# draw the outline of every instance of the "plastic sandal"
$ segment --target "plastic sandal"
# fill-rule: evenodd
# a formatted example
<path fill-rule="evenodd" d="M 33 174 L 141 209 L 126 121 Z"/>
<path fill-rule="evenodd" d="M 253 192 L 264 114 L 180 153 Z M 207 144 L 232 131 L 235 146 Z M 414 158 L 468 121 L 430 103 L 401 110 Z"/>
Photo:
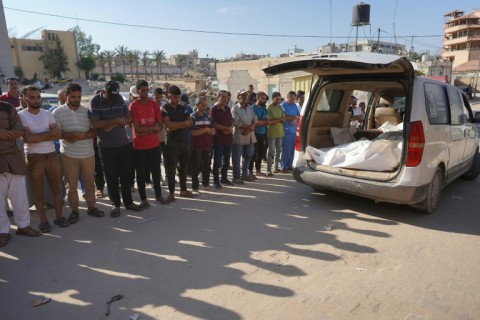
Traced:
<path fill-rule="evenodd" d="M 54 220 L 54 224 L 60 226 L 61 228 L 65 228 L 69 226 L 70 226 L 70 224 L 66 218 L 62 216 L 63 217 L 58 218 Z"/>
<path fill-rule="evenodd" d="M 8 244 L 9 241 L 11 237 L 12 236 L 8 233 L 3 233 L 1 234 L 0 235 L 0 247 L 2 247 Z"/>
<path fill-rule="evenodd" d="M 72 211 L 68 218 L 68 222 L 71 224 L 76 224 L 74 223 L 78 222 L 79 218 L 79 213 L 74 211 Z"/>
<path fill-rule="evenodd" d="M 40 231 L 32 228 L 31 226 L 27 226 L 29 227 L 22 228 L 18 228 L 16 232 L 17 235 L 24 235 L 30 237 L 36 237 L 41 235 Z M 48 221 L 44 222 L 43 224 L 47 223 L 46 224 L 46 225 L 49 229 L 48 229 L 49 231 L 45 231 L 47 232 L 51 231 L 50 230 L 50 227 Z"/>
<path fill-rule="evenodd" d="M 87 214 L 91 216 L 98 217 L 104 217 L 104 212 L 96 208 L 94 208 L 92 209 L 87 211 Z"/>

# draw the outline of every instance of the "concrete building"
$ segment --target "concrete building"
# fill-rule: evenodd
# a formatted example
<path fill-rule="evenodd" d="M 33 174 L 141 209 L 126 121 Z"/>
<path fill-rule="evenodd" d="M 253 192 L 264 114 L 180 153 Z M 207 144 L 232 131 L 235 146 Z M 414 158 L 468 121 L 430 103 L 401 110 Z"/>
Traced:
<path fill-rule="evenodd" d="M 5 17 L 3 5 L 3 1 L 0 0 L 1 13 L 0 14 L 0 76 L 2 75 L 6 77 L 10 77 L 14 75 L 13 68 L 13 61 L 9 43 L 8 38 L 8 34 Z"/>
<path fill-rule="evenodd" d="M 330 43 L 326 45 L 321 47 L 321 53 L 327 54 L 329 53 L 352 52 L 377 52 L 385 54 L 396 54 L 394 55 L 402 54 L 406 50 L 404 45 L 396 43 L 382 41 L 378 41 L 367 39 L 361 39 L 356 42 L 358 43 L 353 42 L 341 44 Z"/>
<path fill-rule="evenodd" d="M 480 9 L 467 14 L 462 11 L 456 10 L 445 14 L 443 46 L 443 51 L 442 56 L 444 59 L 452 62 L 452 66 L 454 70 L 459 66 L 472 60 L 478 60 L 480 57 Z"/>
<path fill-rule="evenodd" d="M 48 30 L 46 29 L 39 32 L 39 36 L 33 33 L 32 38 L 11 38 L 9 39 L 14 66 L 21 67 L 26 78 L 31 79 L 36 73 L 39 80 L 52 78 L 48 71 L 44 69 L 43 63 L 39 59 L 43 53 L 47 43 L 53 45 L 58 38 L 61 41 L 68 59 L 70 71 L 65 71 L 64 78 L 69 78 L 76 79 L 85 77 L 83 72 L 76 65 L 78 61 L 75 35 L 73 31 L 68 31 Z"/>
<path fill-rule="evenodd" d="M 262 69 L 272 65 L 289 61 L 296 60 L 293 58 L 285 57 L 283 58 L 264 58 L 256 60 L 238 61 L 218 62 L 216 66 L 218 85 L 218 89 L 229 90 L 232 94 L 232 99 L 236 99 L 236 92 L 241 89 L 247 89 L 250 84 L 254 86 L 254 91 L 265 91 L 270 97 L 273 91 L 279 91 L 284 97 L 290 91 L 295 89 L 293 78 L 306 75 L 304 72 L 294 72 L 268 77 L 265 74 Z"/>

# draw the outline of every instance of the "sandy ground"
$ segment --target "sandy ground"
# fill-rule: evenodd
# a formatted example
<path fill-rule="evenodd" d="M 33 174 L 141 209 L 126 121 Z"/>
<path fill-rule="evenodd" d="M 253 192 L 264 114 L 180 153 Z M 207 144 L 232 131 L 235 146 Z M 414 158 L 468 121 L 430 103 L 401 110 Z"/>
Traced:
<path fill-rule="evenodd" d="M 149 210 L 139 213 L 122 210 L 120 219 L 87 217 L 83 211 L 79 223 L 63 230 L 55 226 L 50 234 L 35 238 L 13 236 L 9 244 L 0 250 L 0 319 L 126 319 L 137 312 L 140 319 L 430 319 L 480 319 L 480 313 L 480 236 L 480 216 L 477 204 L 480 196 L 480 181 L 458 181 L 444 189 L 442 202 L 434 215 L 416 213 L 406 206 L 376 204 L 369 200 L 333 192 L 319 193 L 294 181 L 290 175 L 279 175 L 240 187 L 226 187 L 220 192 L 203 192 L 198 199 L 180 199 L 168 206 L 154 205 Z M 111 316 L 105 317 L 107 300 L 120 293 L 124 299 L 111 304 Z M 51 303 L 34 308 L 30 305 L 37 297 L 52 297 Z M 103 198 L 98 206 L 109 211 L 109 200 Z M 32 213 L 32 223 L 37 226 L 38 219 Z M 146 223 L 140 223 L 146 218 L 156 218 Z M 53 220 L 53 211 L 47 213 Z"/>

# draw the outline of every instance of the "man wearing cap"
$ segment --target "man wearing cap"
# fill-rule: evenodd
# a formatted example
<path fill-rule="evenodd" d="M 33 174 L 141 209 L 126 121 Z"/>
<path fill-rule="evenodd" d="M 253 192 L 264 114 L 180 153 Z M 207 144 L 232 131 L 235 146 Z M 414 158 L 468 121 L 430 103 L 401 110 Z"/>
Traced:
<path fill-rule="evenodd" d="M 254 179 L 248 175 L 248 171 L 253 152 L 253 144 L 257 141 L 254 132 L 257 120 L 257 117 L 251 105 L 248 105 L 248 90 L 240 90 L 237 96 L 237 104 L 232 109 L 233 124 L 234 126 L 232 150 L 233 178 L 233 183 L 238 184 L 244 184 L 244 181 L 249 181 L 253 183 Z M 240 159 L 243 158 L 242 167 L 240 171 Z"/>
<path fill-rule="evenodd" d="M 163 121 L 159 105 L 155 101 L 148 99 L 149 86 L 147 81 L 143 80 L 137 80 L 136 89 L 141 97 L 130 104 L 129 109 L 132 116 L 133 136 L 133 147 L 136 166 L 137 180 L 137 185 L 141 200 L 140 208 L 145 209 L 150 207 L 147 200 L 145 188 L 145 182 L 147 175 L 150 176 L 150 169 L 152 173 L 152 179 L 156 200 L 164 205 L 168 202 L 163 200 L 161 192 L 160 179 L 160 160 L 161 154 L 158 134 L 163 128 Z"/>
<path fill-rule="evenodd" d="M 168 91 L 168 103 L 163 106 L 163 117 L 167 130 L 167 141 L 166 146 L 167 162 L 168 166 L 167 170 L 168 186 L 170 194 L 166 200 L 170 202 L 175 201 L 175 179 L 177 164 L 180 164 L 179 172 L 180 188 L 180 197 L 193 197 L 192 192 L 188 191 L 186 185 L 189 156 L 189 150 L 187 140 L 187 135 L 186 130 L 192 126 L 192 118 L 187 114 L 185 106 L 180 103 L 181 89 L 175 85 L 170 85 Z"/>
<path fill-rule="evenodd" d="M 213 150 L 214 158 L 213 169 L 214 187 L 221 190 L 222 186 L 220 183 L 227 185 L 232 185 L 231 181 L 227 179 L 228 168 L 230 164 L 230 160 L 232 148 L 233 136 L 232 138 L 233 128 L 233 119 L 230 107 L 227 105 L 230 97 L 228 92 L 224 90 L 220 90 L 217 94 L 217 100 L 214 106 L 210 110 L 210 118 L 213 122 L 216 133 L 213 137 Z M 219 172 L 221 166 L 221 180 Z"/>
<path fill-rule="evenodd" d="M 15 107 L 17 107 L 16 108 L 20 106 L 19 98 L 18 79 L 14 78 L 8 78 L 7 81 L 7 91 L 6 93 L 1 95 L 0 97 L 0 101 L 3 101 L 9 103 Z"/>
<path fill-rule="evenodd" d="M 110 213 L 111 217 L 119 217 L 121 200 L 120 197 L 120 185 L 123 202 L 127 210 L 140 211 L 141 209 L 138 205 L 133 202 L 131 192 L 132 160 L 132 151 L 131 146 L 126 134 L 125 126 L 131 124 L 131 115 L 123 99 L 119 93 L 119 84 L 114 81 L 108 81 L 101 93 L 92 98 L 90 103 L 89 116 L 95 129 L 97 129 L 100 151 L 107 182 L 107 186 L 109 197 L 113 204 L 113 207 Z"/>

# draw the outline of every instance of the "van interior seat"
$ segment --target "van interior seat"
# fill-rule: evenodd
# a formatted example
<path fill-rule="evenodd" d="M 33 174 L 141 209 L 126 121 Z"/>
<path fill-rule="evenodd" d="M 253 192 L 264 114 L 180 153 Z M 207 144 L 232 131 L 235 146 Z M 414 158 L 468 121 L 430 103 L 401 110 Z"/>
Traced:
<path fill-rule="evenodd" d="M 375 120 L 376 126 L 377 128 L 384 124 L 387 121 L 394 125 L 396 125 L 402 122 L 400 114 L 398 109 L 391 107 L 378 107 L 375 111 Z"/>

